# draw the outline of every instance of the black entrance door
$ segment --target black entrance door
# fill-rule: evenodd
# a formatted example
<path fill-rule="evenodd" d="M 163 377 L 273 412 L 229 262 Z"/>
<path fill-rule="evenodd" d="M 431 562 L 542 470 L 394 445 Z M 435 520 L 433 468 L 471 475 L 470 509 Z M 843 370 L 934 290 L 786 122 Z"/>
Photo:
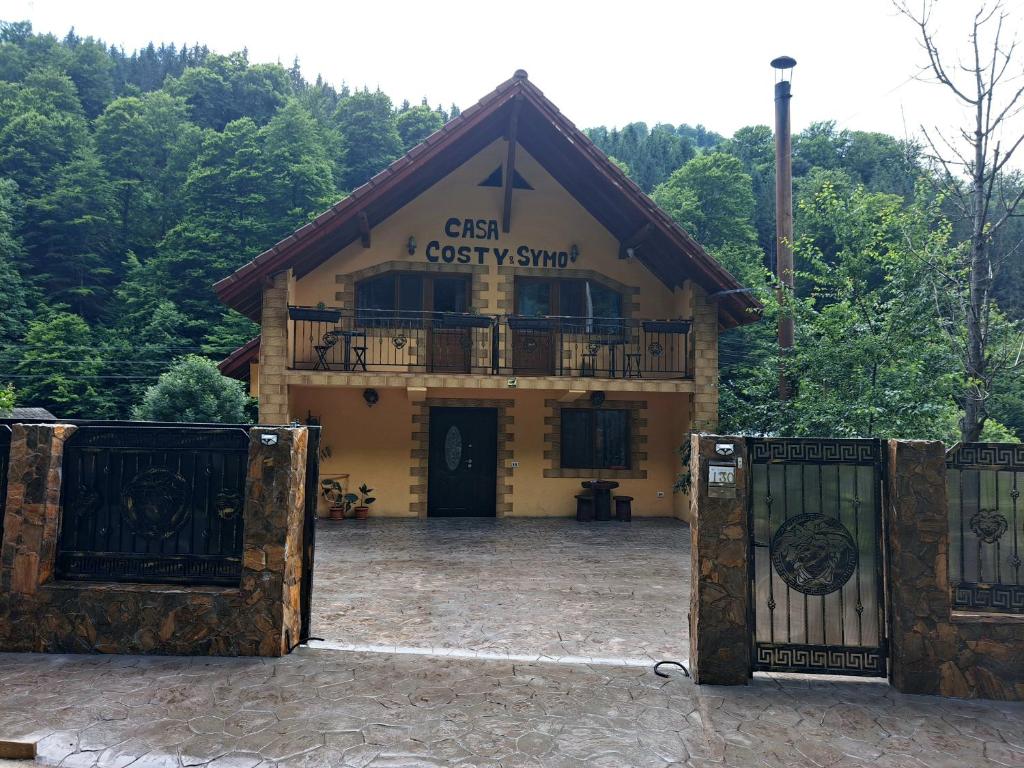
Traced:
<path fill-rule="evenodd" d="M 428 517 L 462 516 L 493 517 L 496 511 L 497 409 L 432 407 L 430 411 L 428 470 Z"/>

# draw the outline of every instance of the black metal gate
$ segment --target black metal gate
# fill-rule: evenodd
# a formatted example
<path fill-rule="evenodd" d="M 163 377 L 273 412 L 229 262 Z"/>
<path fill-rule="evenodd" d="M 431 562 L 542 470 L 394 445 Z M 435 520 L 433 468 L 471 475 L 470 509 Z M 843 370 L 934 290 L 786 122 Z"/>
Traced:
<path fill-rule="evenodd" d="M 753 664 L 754 670 L 876 676 L 885 676 L 886 668 L 881 508 L 882 504 L 883 455 L 880 440 L 800 439 L 750 439 L 751 485 L 750 495 Z"/>
<path fill-rule="evenodd" d="M 80 423 L 65 445 L 61 497 L 63 517 L 56 562 L 57 575 L 61 579 L 237 585 L 242 574 L 243 514 L 249 443 L 248 427 L 212 427 L 183 424 L 160 426 L 146 424 Z"/>
<path fill-rule="evenodd" d="M 299 644 L 309 642 L 311 630 L 311 614 L 317 506 L 320 492 L 319 477 L 319 464 L 321 427 L 311 425 L 308 429 L 308 437 L 305 490 L 305 510 L 303 532 L 303 565 L 300 598 L 300 618 L 301 622 Z"/>

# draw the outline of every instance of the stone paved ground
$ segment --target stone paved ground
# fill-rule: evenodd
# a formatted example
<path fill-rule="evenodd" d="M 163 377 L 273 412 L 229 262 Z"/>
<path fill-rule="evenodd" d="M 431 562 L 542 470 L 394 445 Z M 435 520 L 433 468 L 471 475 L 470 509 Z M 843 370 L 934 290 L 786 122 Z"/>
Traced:
<path fill-rule="evenodd" d="M 379 646 L 466 651 L 534 658 L 608 659 L 645 664 L 652 659 L 686 659 L 689 654 L 688 623 L 690 543 L 688 526 L 676 520 L 635 520 L 629 524 L 614 522 L 581 524 L 573 520 L 476 519 L 323 521 L 318 525 L 313 596 L 313 635 L 346 647 Z"/>
<path fill-rule="evenodd" d="M 751 686 L 734 688 L 697 687 L 683 677 L 662 680 L 643 668 L 443 659 L 387 654 L 366 654 L 302 648 L 284 659 L 0 655 L 0 735 L 37 738 L 42 762 L 67 766 L 154 767 L 208 765 L 212 768 L 318 767 L 539 766 L 586 768 L 593 766 L 811 766 L 903 768 L 1024 765 L 1024 705 L 897 695 L 882 682 L 757 678 Z"/>

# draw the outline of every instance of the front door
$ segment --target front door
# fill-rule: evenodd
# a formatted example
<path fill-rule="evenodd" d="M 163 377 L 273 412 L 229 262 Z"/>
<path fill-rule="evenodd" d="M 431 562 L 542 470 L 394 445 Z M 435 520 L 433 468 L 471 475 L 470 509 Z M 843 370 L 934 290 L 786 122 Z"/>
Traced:
<path fill-rule="evenodd" d="M 494 517 L 496 512 L 497 426 L 497 410 L 488 408 L 465 408 L 431 407 L 430 412 L 428 466 L 428 517 Z"/>

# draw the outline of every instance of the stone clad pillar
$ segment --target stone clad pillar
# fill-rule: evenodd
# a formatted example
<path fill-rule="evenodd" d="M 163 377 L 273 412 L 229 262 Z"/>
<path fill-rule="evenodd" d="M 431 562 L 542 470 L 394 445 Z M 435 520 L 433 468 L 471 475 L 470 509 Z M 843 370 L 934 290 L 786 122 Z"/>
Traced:
<path fill-rule="evenodd" d="M 77 428 L 71 424 L 16 424 L 12 427 L 6 504 L 0 548 L 0 592 L 23 595 L 34 595 L 40 586 L 53 578 L 60 525 L 60 492 L 64 443 Z"/>
<path fill-rule="evenodd" d="M 259 422 L 265 424 L 288 424 L 288 391 L 285 376 L 288 360 L 288 272 L 283 272 L 273 276 L 271 284 L 264 287 L 262 296 L 260 349 L 259 356 L 258 388 Z"/>
<path fill-rule="evenodd" d="M 891 625 L 890 652 L 892 685 L 904 693 L 970 696 L 970 687 L 954 662 L 958 655 L 959 638 L 957 628 L 953 625 L 948 570 L 949 532 L 945 456 L 943 442 L 890 440 L 888 446 L 888 497 L 887 512 Z"/>
<path fill-rule="evenodd" d="M 707 296 L 701 287 L 694 284 L 692 288 L 692 301 L 693 321 L 690 335 L 693 348 L 693 370 L 694 386 L 692 422 L 692 428 L 696 430 L 712 431 L 718 428 L 718 416 L 719 396 L 718 392 L 719 374 L 718 335 L 719 328 L 717 304 Z"/>
<path fill-rule="evenodd" d="M 286 654 L 299 642 L 301 622 L 300 595 L 302 578 L 306 459 L 308 433 L 305 427 L 285 428 L 254 427 L 250 433 L 251 440 L 246 488 L 241 596 L 243 605 L 265 604 L 269 614 L 255 616 L 253 622 L 259 630 L 258 655 L 277 656 Z"/>
<path fill-rule="evenodd" d="M 745 438 L 702 434 L 694 434 L 691 439 L 691 543 L 690 670 L 696 684 L 739 685 L 748 683 L 751 669 L 751 639 L 748 621 L 750 602 L 748 496 L 749 460 Z M 734 498 L 714 498 L 709 495 L 708 462 L 723 460 L 714 452 L 717 443 L 733 444 L 736 467 L 736 492 Z"/>

